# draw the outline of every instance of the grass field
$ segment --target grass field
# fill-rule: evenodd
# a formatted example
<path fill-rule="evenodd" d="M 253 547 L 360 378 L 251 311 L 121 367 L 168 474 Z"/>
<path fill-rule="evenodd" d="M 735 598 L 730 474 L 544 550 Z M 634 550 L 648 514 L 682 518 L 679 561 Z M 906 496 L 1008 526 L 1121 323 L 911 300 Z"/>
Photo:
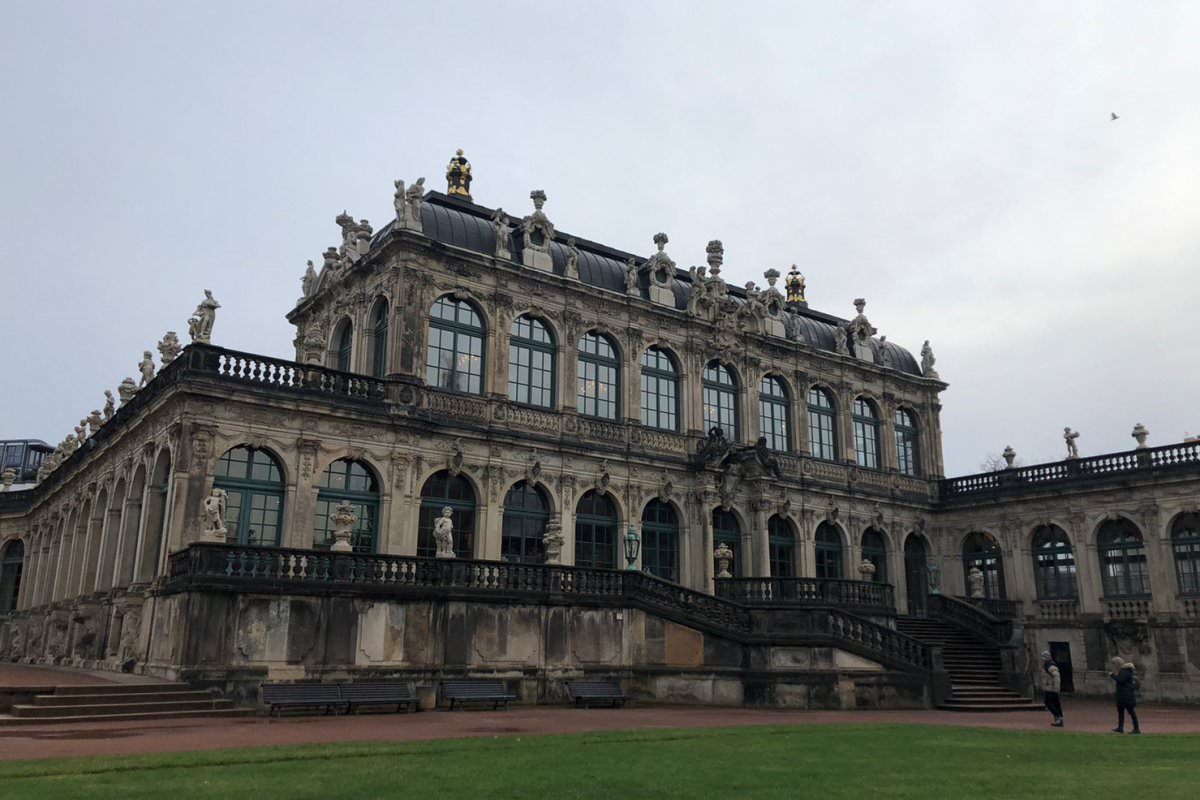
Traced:
<path fill-rule="evenodd" d="M 338 744 L 147 756 L 0 762 L 0 797 L 6 800 L 92 798 L 221 798 L 357 798 L 467 798 L 471 800 L 599 798 L 605 800 L 629 798 L 920 798 L 930 800 L 997 798 L 1153 798 L 1160 800 L 1200 797 L 1200 736 L 1109 737 L 1056 731 L 1040 733 L 892 725 L 832 725 L 828 726 L 670 730 L 561 736 L 477 738 L 407 743 Z"/>

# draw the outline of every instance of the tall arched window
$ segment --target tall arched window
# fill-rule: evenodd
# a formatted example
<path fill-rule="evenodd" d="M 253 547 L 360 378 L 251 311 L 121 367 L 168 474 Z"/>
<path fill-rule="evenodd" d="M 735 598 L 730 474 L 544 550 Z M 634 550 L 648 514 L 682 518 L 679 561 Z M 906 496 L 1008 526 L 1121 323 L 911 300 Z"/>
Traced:
<path fill-rule="evenodd" d="M 767 447 L 773 451 L 786 452 L 791 451 L 790 429 L 790 401 L 785 382 L 777 376 L 767 375 L 761 379 L 759 401 L 760 435 L 765 438 Z"/>
<path fill-rule="evenodd" d="M 642 425 L 668 431 L 679 431 L 679 371 L 672 356 L 665 350 L 652 347 L 645 351 L 642 362 L 641 387 Z"/>
<path fill-rule="evenodd" d="M 818 525 L 815 536 L 816 578 L 839 579 L 844 578 L 843 563 L 844 546 L 841 532 L 836 526 L 828 522 L 823 522 Z"/>
<path fill-rule="evenodd" d="M 780 578 L 794 578 L 796 573 L 795 564 L 795 537 L 792 525 L 784 517 L 774 514 L 768 521 L 768 536 L 770 576 Z"/>
<path fill-rule="evenodd" d="M 872 402 L 863 398 L 856 398 L 853 405 L 853 424 L 856 461 L 859 466 L 868 469 L 880 469 L 879 436 L 879 421 L 877 412 Z"/>
<path fill-rule="evenodd" d="M 1200 594 L 1200 514 L 1193 512 L 1179 515 L 1171 525 L 1171 539 L 1179 590 L 1180 594 Z"/>
<path fill-rule="evenodd" d="M 642 515 L 642 562 L 644 571 L 663 579 L 678 582 L 678 520 L 674 509 L 670 504 L 654 499 L 647 504 Z"/>
<path fill-rule="evenodd" d="M 377 302 L 374 310 L 372 330 L 373 345 L 372 364 L 372 377 L 381 378 L 386 376 L 388 369 L 387 358 L 389 318 L 389 307 L 387 301 L 381 298 Z"/>
<path fill-rule="evenodd" d="M 872 563 L 875 567 L 875 571 L 872 576 L 872 580 L 878 582 L 888 582 L 887 555 L 886 540 L 883 533 L 874 527 L 869 527 L 863 534 L 861 542 L 862 556 L 864 560 Z"/>
<path fill-rule="evenodd" d="M 810 451 L 813 458 L 829 461 L 837 461 L 836 407 L 829 393 L 824 389 L 813 387 L 808 394 L 808 406 Z"/>
<path fill-rule="evenodd" d="M 1103 589 L 1105 597 L 1145 596 L 1150 594 L 1150 583 L 1146 551 L 1141 533 L 1133 523 L 1123 519 L 1106 521 L 1100 526 L 1097 537 L 1097 546 L 1099 553 Z"/>
<path fill-rule="evenodd" d="M 248 546 L 278 546 L 280 542 L 284 487 L 282 472 L 276 459 L 266 450 L 238 445 L 222 455 L 217 464 L 214 487 L 226 491 L 226 524 L 229 542 Z"/>
<path fill-rule="evenodd" d="M 353 324 L 347 319 L 340 325 L 336 343 L 336 348 L 334 368 L 343 372 L 349 372 L 352 368 L 353 334 Z"/>
<path fill-rule="evenodd" d="M 474 553 L 474 538 L 476 523 L 476 496 L 471 484 L 461 475 L 454 475 L 446 469 L 431 476 L 425 483 L 421 491 L 421 502 L 419 516 L 417 555 L 423 557 L 435 557 L 437 547 L 432 535 L 435 522 L 442 514 L 443 508 L 450 507 L 452 511 L 454 550 L 458 558 L 472 558 Z"/>
<path fill-rule="evenodd" d="M 617 532 L 619 521 L 614 503 L 608 496 L 589 490 L 579 501 L 576 511 L 575 544 L 575 565 L 583 567 L 615 569 L 617 565 Z"/>
<path fill-rule="evenodd" d="M 508 399 L 513 402 L 544 408 L 552 408 L 554 404 L 556 346 L 553 334 L 544 322 L 525 314 L 514 320 L 510 333 L 508 372 Z"/>
<path fill-rule="evenodd" d="M 1077 598 L 1076 577 L 1076 566 L 1071 543 L 1065 531 L 1055 525 L 1042 525 L 1035 530 L 1032 540 L 1032 553 L 1037 597 L 1044 600 L 1059 599 Z"/>
<path fill-rule="evenodd" d="M 354 552 L 367 554 L 376 552 L 378 541 L 379 487 L 375 473 L 364 463 L 350 459 L 343 459 L 332 462 L 326 469 L 318 482 L 318 495 L 314 520 L 314 548 L 327 549 L 335 543 L 333 523 L 330 518 L 335 514 L 338 506 L 344 501 L 350 504 L 355 520 L 351 533 L 351 542 Z"/>
<path fill-rule="evenodd" d="M 728 440 L 735 442 L 740 441 L 738 403 L 738 385 L 736 377 L 732 370 L 714 360 L 709 362 L 703 370 L 702 381 L 702 392 L 704 425 L 706 432 L 714 428 L 720 428 Z"/>
<path fill-rule="evenodd" d="M 483 394 L 483 358 L 485 329 L 480 316 L 469 303 L 444 295 L 434 303 L 431 309 L 426 380 L 428 385 L 446 390 L 470 394 Z"/>
<path fill-rule="evenodd" d="M 905 540 L 904 549 L 905 573 L 905 585 L 908 603 L 908 613 L 913 616 L 924 617 L 927 610 L 927 597 L 929 590 L 928 579 L 929 549 L 923 536 L 916 533 L 910 533 Z"/>
<path fill-rule="evenodd" d="M 733 577 L 741 577 L 747 574 L 743 566 L 742 539 L 740 525 L 736 516 L 732 511 L 718 508 L 712 511 L 712 520 L 714 549 L 721 544 L 726 544 L 733 553 L 733 562 L 729 569 Z M 716 574 L 716 567 L 714 558 L 714 574 Z"/>
<path fill-rule="evenodd" d="M 1002 552 L 999 544 L 990 534 L 983 532 L 971 532 L 964 540 L 962 550 L 962 558 L 964 574 L 964 586 L 970 587 L 969 574 L 972 567 L 978 567 L 984 575 L 984 596 L 988 598 L 1005 598 L 1005 589 L 1002 562 Z"/>
<path fill-rule="evenodd" d="M 0 553 L 0 615 L 17 609 L 24 559 L 24 546 L 22 540 L 15 540 L 8 543 Z"/>
<path fill-rule="evenodd" d="M 504 501 L 501 559 L 505 561 L 536 564 L 544 561 L 545 554 L 543 537 L 550 517 L 549 501 L 541 489 L 524 481 L 519 481 L 510 488 L 506 494 Z"/>
<path fill-rule="evenodd" d="M 578 388 L 577 397 L 578 413 L 604 419 L 616 419 L 619 412 L 620 366 L 617 356 L 616 349 L 609 338 L 596 332 L 589 332 L 580 338 L 578 349 Z"/>
<path fill-rule="evenodd" d="M 920 467 L 918 441 L 918 432 L 914 417 L 908 410 L 900 408 L 896 410 L 894 417 L 894 426 L 897 466 L 900 473 L 905 475 L 916 476 L 920 475 Z"/>

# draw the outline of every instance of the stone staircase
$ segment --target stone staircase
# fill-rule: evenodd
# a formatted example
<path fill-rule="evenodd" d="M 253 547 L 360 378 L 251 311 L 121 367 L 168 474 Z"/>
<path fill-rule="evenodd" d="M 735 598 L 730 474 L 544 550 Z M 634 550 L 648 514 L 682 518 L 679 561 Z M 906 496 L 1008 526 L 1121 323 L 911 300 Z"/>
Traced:
<path fill-rule="evenodd" d="M 944 710 L 975 712 L 1027 711 L 1045 711 L 1043 706 L 1003 685 L 1001 677 L 1001 664 L 999 648 L 995 645 L 980 639 L 955 626 L 940 620 L 900 616 L 896 623 L 898 630 L 928 645 L 942 647 L 945 668 L 951 679 L 951 696 L 937 707 Z"/>
<path fill-rule="evenodd" d="M 0 727 L 14 725 L 33 725 L 74 722 L 113 721 L 242 716 L 254 714 L 254 708 L 235 707 L 231 701 L 202 690 L 193 690 L 188 685 L 179 683 L 114 683 L 55 687 L 52 693 L 34 695 L 31 703 L 13 705 L 8 715 L 0 715 Z"/>

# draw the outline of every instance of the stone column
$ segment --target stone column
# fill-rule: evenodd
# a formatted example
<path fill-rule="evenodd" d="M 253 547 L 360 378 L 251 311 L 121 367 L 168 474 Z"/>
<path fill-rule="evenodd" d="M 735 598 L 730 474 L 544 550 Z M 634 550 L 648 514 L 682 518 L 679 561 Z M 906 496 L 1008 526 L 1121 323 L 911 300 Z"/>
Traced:
<path fill-rule="evenodd" d="M 884 537 L 888 544 L 888 552 L 886 558 L 886 562 L 888 566 L 887 580 L 894 588 L 894 595 L 897 609 L 899 613 L 906 613 L 908 601 L 906 565 L 904 561 L 903 542 L 906 534 L 902 532 L 892 541 L 887 541 L 893 537 Z"/>
<path fill-rule="evenodd" d="M 713 557 L 714 541 L 713 534 L 711 508 L 715 500 L 706 493 L 702 493 L 696 498 L 698 539 L 700 546 L 698 555 L 699 567 L 697 571 L 698 584 L 691 587 L 714 594 L 714 585 L 715 567 Z"/>
<path fill-rule="evenodd" d="M 168 484 L 169 488 L 168 499 L 166 514 L 168 522 L 164 539 L 166 555 L 182 549 L 191 543 L 185 540 L 189 479 L 187 471 L 179 469 L 172 469 Z"/>
<path fill-rule="evenodd" d="M 853 407 L 854 393 L 845 389 L 836 396 L 837 404 L 837 420 L 839 432 L 839 444 L 841 448 L 843 460 L 849 464 L 857 464 L 854 438 L 853 417 L 852 413 Z"/>
<path fill-rule="evenodd" d="M 881 417 L 878 428 L 880 439 L 879 443 L 880 463 L 881 468 L 888 471 L 894 471 L 898 469 L 898 463 L 896 450 L 894 418 L 895 404 L 891 402 L 885 402 L 880 405 L 879 412 Z"/>
<path fill-rule="evenodd" d="M 37 572 L 40 558 L 40 552 L 36 546 L 36 534 L 31 534 L 26 541 L 25 552 L 25 561 L 22 572 L 22 580 L 15 609 L 22 610 L 32 607 L 32 600 L 35 592 Z"/>
<path fill-rule="evenodd" d="M 475 557 L 490 560 L 499 560 L 501 556 L 502 532 L 504 505 L 499 495 L 500 488 L 495 485 L 504 481 L 502 469 L 498 465 L 492 469 L 500 474 L 487 476 L 480 504 L 477 508 L 477 540 Z"/>
<path fill-rule="evenodd" d="M 749 569 L 744 571 L 747 577 L 770 577 L 769 540 L 766 519 L 766 500 L 758 499 L 751 502 L 750 522 L 748 531 L 743 532 L 743 552 L 749 556 L 747 565 Z"/>
<path fill-rule="evenodd" d="M 792 433 L 792 440 L 797 454 L 808 457 L 811 453 L 811 445 L 808 418 L 807 391 L 802 385 L 798 385 L 791 403 L 792 413 L 795 429 Z"/>
<path fill-rule="evenodd" d="M 1071 521 L 1070 536 L 1075 556 L 1077 590 L 1080 614 L 1097 615 L 1104 613 L 1103 591 L 1098 550 L 1093 537 L 1086 535 L 1088 523 L 1084 515 L 1079 514 Z"/>
<path fill-rule="evenodd" d="M 111 588 L 115 583 L 116 557 L 119 546 L 124 499 L 113 497 L 110 501 L 110 505 L 105 514 L 105 521 L 101 536 L 100 560 L 96 582 L 96 590 L 106 590 Z"/>
<path fill-rule="evenodd" d="M 741 392 L 740 406 L 741 432 L 741 438 L 740 443 L 747 444 L 756 442 L 760 434 L 761 424 L 759 402 L 759 381 L 761 376 L 757 379 L 753 378 L 754 373 L 744 370 L 741 375 L 744 386 Z"/>
<path fill-rule="evenodd" d="M 95 509 L 95 515 L 88 520 L 88 524 L 83 568 L 79 588 L 80 594 L 89 594 L 95 591 L 96 576 L 98 571 L 99 553 L 104 520 L 104 510 Z"/>
<path fill-rule="evenodd" d="M 570 475 L 564 475 L 561 480 L 560 487 L 561 525 L 561 531 L 564 537 L 561 561 L 563 565 L 574 565 L 575 552 L 575 477 Z"/>

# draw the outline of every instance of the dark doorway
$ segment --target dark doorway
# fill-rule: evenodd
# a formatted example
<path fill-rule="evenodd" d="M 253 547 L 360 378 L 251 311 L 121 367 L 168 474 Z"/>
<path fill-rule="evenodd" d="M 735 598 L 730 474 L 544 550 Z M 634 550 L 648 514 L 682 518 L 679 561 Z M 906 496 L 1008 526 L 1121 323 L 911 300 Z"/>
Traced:
<path fill-rule="evenodd" d="M 927 612 L 928 576 L 927 562 L 928 550 L 924 538 L 918 534 L 913 533 L 907 537 L 904 547 L 904 554 L 908 611 L 909 615 L 917 617 L 925 617 Z"/>
<path fill-rule="evenodd" d="M 1052 660 L 1056 663 L 1060 671 L 1062 693 L 1073 693 L 1074 689 L 1073 682 L 1073 672 L 1069 642 L 1052 642 L 1048 643 Z"/>

